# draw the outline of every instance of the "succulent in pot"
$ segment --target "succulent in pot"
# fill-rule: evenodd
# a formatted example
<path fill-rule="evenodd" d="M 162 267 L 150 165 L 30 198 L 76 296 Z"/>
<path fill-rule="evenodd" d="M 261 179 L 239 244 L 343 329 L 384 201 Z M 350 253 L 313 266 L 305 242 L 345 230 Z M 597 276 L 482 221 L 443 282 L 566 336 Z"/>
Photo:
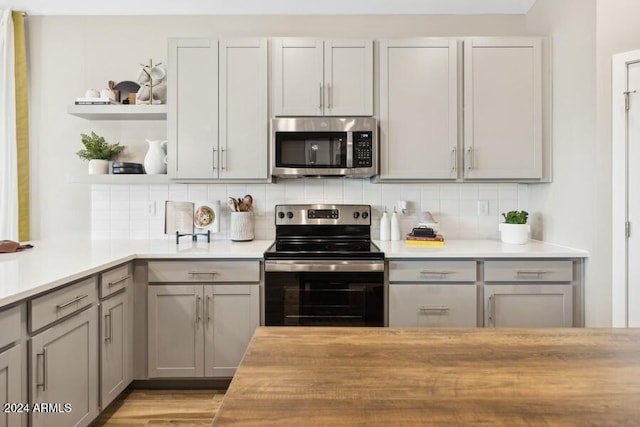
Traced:
<path fill-rule="evenodd" d="M 499 229 L 501 233 L 501 238 L 502 242 L 512 244 L 525 244 L 528 240 L 528 235 L 530 231 L 530 227 L 527 223 L 528 215 L 527 211 L 521 210 L 523 211 L 511 211 L 501 214 L 504 218 L 505 222 L 499 224 Z"/>
<path fill-rule="evenodd" d="M 106 142 L 105 138 L 92 131 L 90 135 L 85 134 L 81 134 L 81 141 L 84 147 L 84 148 L 76 152 L 76 153 L 81 159 L 89 161 L 89 174 L 108 174 L 108 169 L 109 161 L 114 159 L 126 148 L 118 143 L 111 144 Z"/>

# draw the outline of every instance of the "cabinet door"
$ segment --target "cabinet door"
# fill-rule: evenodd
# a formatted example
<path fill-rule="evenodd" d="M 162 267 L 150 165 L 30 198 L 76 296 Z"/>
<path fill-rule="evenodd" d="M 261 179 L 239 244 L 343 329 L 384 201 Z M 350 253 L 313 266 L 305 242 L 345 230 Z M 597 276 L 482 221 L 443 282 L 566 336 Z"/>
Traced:
<path fill-rule="evenodd" d="M 274 115 L 279 116 L 319 116 L 323 114 L 324 101 L 323 56 L 323 41 L 318 39 L 295 38 L 274 39 L 274 62 L 273 66 L 274 72 L 273 86 L 274 96 Z"/>
<path fill-rule="evenodd" d="M 25 396 L 26 398 L 26 380 L 23 384 L 22 372 L 23 360 L 24 355 L 22 351 L 23 347 L 20 343 L 0 353 L 0 404 L 11 403 L 19 404 L 26 403 Z M 2 406 L 3 411 L 0 414 L 0 427 L 20 427 L 26 424 L 26 412 L 21 413 L 12 408 L 5 412 Z"/>
<path fill-rule="evenodd" d="M 254 331 L 259 324 L 259 284 L 245 285 L 205 285 L 205 322 L 206 326 L 205 341 L 206 376 L 223 377 L 232 377 L 236 370 L 253 335 Z"/>
<path fill-rule="evenodd" d="M 324 112 L 324 116 L 373 116 L 373 40 L 328 40 L 324 42 Z"/>
<path fill-rule="evenodd" d="M 48 403 L 57 404 L 48 411 L 31 411 L 31 426 L 36 427 L 42 426 L 51 427 L 86 426 L 98 415 L 98 308 L 94 306 L 52 327 L 31 337 L 30 356 L 30 400 L 34 403 Z"/>
<path fill-rule="evenodd" d="M 457 41 L 444 39 L 410 39 L 406 40 L 384 40 L 380 42 L 380 107 L 381 179 L 456 179 L 457 161 L 456 155 L 458 110 L 457 89 Z"/>
<path fill-rule="evenodd" d="M 465 154 L 464 177 L 468 179 L 479 178 L 509 178 L 538 179 L 542 177 L 542 77 L 541 40 L 529 38 L 515 39 L 470 39 L 464 41 L 464 146 Z"/>
<path fill-rule="evenodd" d="M 130 293 L 128 289 L 115 295 L 101 303 L 101 346 L 100 350 L 101 358 L 101 408 L 105 408 L 128 386 L 132 379 L 131 364 L 132 355 L 131 351 L 132 323 L 130 313 Z"/>
<path fill-rule="evenodd" d="M 531 284 L 484 284 L 485 327 L 536 327 L 540 328 L 553 327 L 573 327 L 572 285 L 550 284 L 543 285 Z"/>
<path fill-rule="evenodd" d="M 204 357 L 203 352 L 202 285 L 154 285 L 148 287 L 148 377 L 199 377 L 203 375 Z"/>
<path fill-rule="evenodd" d="M 170 40 L 169 48 L 170 70 L 168 74 L 168 152 L 169 172 L 172 178 L 196 179 L 201 178 L 217 178 L 219 173 L 218 128 L 218 45 L 216 40 L 201 39 Z"/>
<path fill-rule="evenodd" d="M 220 179 L 268 179 L 268 117 L 267 108 L 268 104 L 267 91 L 268 84 L 267 75 L 267 41 L 263 39 L 248 39 L 244 40 L 222 40 L 219 44 L 219 111 Z"/>
<path fill-rule="evenodd" d="M 390 284 L 389 289 L 389 327 L 477 327 L 477 290 L 475 284 L 445 284 L 441 285 L 423 284 Z"/>

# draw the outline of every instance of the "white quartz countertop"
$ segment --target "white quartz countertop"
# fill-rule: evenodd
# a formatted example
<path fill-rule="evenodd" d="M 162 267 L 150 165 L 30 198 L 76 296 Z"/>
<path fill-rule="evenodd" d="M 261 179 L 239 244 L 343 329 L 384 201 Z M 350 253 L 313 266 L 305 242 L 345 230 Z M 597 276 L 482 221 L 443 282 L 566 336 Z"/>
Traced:
<path fill-rule="evenodd" d="M 400 258 L 506 258 L 585 258 L 589 256 L 587 251 L 531 240 L 524 245 L 506 244 L 496 240 L 446 240 L 443 247 L 423 247 L 407 246 L 404 241 L 373 241 L 384 252 L 387 259 Z"/>
<path fill-rule="evenodd" d="M 0 307 L 28 298 L 101 271 L 138 258 L 143 259 L 262 259 L 264 251 L 274 242 L 265 240 L 256 240 L 248 242 L 234 242 L 226 240 L 212 240 L 210 244 L 202 240 L 195 242 L 183 238 L 178 245 L 172 240 L 154 240 L 108 241 L 74 240 L 33 241 L 34 248 L 15 253 L 0 253 Z"/>
<path fill-rule="evenodd" d="M 33 241 L 34 248 L 15 253 L 0 254 L 0 307 L 17 302 L 134 259 L 262 259 L 264 251 L 274 242 L 270 240 L 256 240 L 249 242 L 234 242 L 226 240 L 214 240 L 210 243 L 201 240 L 194 242 L 183 238 L 177 246 L 173 240 L 93 241 L 87 240 L 74 240 Z M 374 241 L 388 259 L 413 258 L 584 258 L 589 254 L 585 251 L 534 241 L 524 245 L 510 245 L 488 240 L 453 240 L 438 248 L 423 248 L 407 247 L 403 241 L 395 242 Z"/>

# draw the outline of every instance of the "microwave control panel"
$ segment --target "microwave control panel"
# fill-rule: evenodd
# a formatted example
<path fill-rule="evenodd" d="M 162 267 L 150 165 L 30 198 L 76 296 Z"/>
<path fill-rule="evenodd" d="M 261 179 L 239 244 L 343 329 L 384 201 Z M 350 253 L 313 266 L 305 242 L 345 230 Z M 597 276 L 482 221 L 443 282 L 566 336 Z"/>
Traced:
<path fill-rule="evenodd" d="M 372 132 L 353 132 L 353 157 L 354 167 L 372 167 L 373 163 L 372 145 L 373 141 Z"/>

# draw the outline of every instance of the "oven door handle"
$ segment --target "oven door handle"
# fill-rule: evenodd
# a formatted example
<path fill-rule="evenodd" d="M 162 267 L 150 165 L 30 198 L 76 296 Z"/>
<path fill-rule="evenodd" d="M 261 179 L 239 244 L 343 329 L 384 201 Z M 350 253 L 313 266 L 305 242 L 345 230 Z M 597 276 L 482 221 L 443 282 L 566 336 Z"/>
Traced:
<path fill-rule="evenodd" d="M 265 272 L 302 272 L 306 271 L 319 272 L 384 272 L 384 261 L 361 261 L 351 260 L 347 261 L 331 260 L 316 260 L 312 261 L 304 260 L 279 260 L 277 261 L 274 260 L 270 261 L 265 261 Z"/>

